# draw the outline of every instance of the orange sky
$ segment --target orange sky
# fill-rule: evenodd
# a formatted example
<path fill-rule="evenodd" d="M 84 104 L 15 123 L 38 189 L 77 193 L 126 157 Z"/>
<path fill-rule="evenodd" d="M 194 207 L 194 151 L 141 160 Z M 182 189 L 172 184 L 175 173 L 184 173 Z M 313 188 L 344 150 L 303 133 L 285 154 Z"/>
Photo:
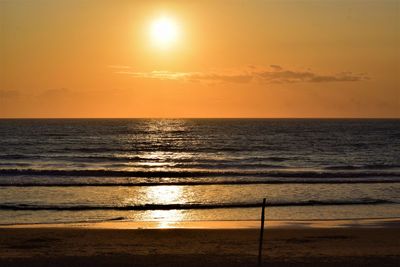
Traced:
<path fill-rule="evenodd" d="M 0 117 L 306 117 L 400 117 L 400 1 L 377 0 L 373 1 L 256 1 L 116 1 L 40 0 L 35 1 L 1 0 L 0 5 Z M 171 18 L 179 28 L 179 36 L 168 48 L 153 46 L 150 34 L 152 23 L 164 15 Z"/>

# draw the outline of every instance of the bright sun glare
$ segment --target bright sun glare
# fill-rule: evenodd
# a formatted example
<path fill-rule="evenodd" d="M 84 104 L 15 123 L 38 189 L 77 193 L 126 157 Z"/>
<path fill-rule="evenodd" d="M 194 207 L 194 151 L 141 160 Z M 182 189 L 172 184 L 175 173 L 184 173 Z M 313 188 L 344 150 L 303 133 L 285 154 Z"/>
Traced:
<path fill-rule="evenodd" d="M 161 17 L 154 21 L 151 25 L 151 38 L 154 44 L 155 45 L 161 48 L 166 48 L 170 47 L 173 43 L 177 41 L 177 38 L 179 34 L 178 28 L 176 22 L 172 19 L 168 17 Z"/>

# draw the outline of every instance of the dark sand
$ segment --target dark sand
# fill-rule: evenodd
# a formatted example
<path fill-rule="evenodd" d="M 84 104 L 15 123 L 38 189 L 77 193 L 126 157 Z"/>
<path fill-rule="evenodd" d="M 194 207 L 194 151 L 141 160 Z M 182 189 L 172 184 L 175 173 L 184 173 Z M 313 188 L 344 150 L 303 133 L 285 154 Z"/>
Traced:
<path fill-rule="evenodd" d="M 112 229 L 75 228 L 57 227 L 53 228 L 39 227 L 20 228 L 0 228 L 0 266 L 121 266 L 257 266 L 258 241 L 259 231 L 254 229 Z M 368 228 L 349 227 L 347 228 L 272 228 L 265 231 L 264 266 L 399 266 L 400 260 L 400 227 Z"/>

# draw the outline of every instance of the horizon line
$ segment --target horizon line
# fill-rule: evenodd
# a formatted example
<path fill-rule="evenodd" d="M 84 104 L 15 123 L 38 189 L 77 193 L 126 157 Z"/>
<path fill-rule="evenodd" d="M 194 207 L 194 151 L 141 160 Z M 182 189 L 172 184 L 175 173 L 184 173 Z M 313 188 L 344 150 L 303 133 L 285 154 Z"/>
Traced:
<path fill-rule="evenodd" d="M 353 120 L 400 120 L 400 117 L 0 117 L 0 120 L 20 120 L 39 119 L 37 120 L 44 119 L 48 120 L 55 119 L 53 120 L 61 119 L 70 120 L 74 119 L 78 120 L 80 119 L 87 120 L 94 119 L 92 120 L 101 119 L 149 119 L 202 119 L 259 119 L 325 119 L 330 120 L 334 119 Z"/>

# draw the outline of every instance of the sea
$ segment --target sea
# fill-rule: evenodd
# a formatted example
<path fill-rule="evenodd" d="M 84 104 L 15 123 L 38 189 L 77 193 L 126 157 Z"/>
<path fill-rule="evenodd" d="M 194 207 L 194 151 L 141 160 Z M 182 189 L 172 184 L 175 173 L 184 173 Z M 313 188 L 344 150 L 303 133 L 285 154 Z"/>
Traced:
<path fill-rule="evenodd" d="M 259 220 L 262 201 L 266 197 L 266 220 L 326 220 L 400 217 L 400 120 L 392 119 L 18 119 L 1 119 L 0 124 L 0 224 L 23 224 L 122 221 L 238 221 Z"/>

